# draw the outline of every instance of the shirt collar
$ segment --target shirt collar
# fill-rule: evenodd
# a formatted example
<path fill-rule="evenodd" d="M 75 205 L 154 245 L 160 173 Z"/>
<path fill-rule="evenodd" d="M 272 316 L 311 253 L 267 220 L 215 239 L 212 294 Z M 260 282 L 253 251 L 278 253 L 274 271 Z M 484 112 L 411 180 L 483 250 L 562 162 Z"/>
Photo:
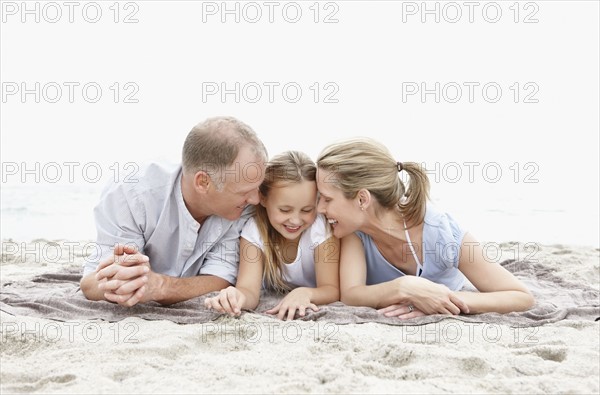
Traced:
<path fill-rule="evenodd" d="M 191 214 L 188 209 L 184 202 L 181 184 L 182 182 L 182 169 L 180 169 L 176 178 L 175 183 L 175 197 L 177 204 L 179 212 L 183 214 L 184 218 L 187 222 L 193 224 L 197 231 L 200 229 L 201 225 Z"/>

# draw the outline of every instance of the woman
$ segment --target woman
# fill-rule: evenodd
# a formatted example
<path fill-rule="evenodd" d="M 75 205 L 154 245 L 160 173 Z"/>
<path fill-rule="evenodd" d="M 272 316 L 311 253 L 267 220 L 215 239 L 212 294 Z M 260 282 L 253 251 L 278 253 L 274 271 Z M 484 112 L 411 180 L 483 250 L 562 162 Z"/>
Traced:
<path fill-rule="evenodd" d="M 472 235 L 461 229 L 451 216 L 428 204 L 429 182 L 426 174 L 417 163 L 401 163 L 396 161 L 384 146 L 370 139 L 355 139 L 327 146 L 317 160 L 317 182 L 320 196 L 318 211 L 325 214 L 334 230 L 334 236 L 341 239 L 340 272 L 341 301 L 349 305 L 371 306 L 388 316 L 408 318 L 429 314 L 449 314 L 495 312 L 502 313 L 527 310 L 534 304 L 534 299 L 524 285 L 500 265 L 485 260 L 482 248 Z M 465 276 L 480 292 L 461 292 Z M 408 189 L 400 178 L 400 171 L 408 174 Z"/>

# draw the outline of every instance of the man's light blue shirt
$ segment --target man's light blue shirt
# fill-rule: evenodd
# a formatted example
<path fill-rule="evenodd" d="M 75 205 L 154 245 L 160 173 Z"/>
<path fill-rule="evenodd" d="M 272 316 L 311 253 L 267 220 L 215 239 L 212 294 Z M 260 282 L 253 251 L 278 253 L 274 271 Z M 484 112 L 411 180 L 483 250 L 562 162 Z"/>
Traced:
<path fill-rule="evenodd" d="M 115 243 L 136 245 L 141 252 L 149 257 L 152 270 L 158 273 L 176 277 L 187 277 L 199 275 L 215 275 L 235 285 L 239 261 L 239 237 L 241 229 L 250 215 L 252 206 L 246 209 L 239 220 L 231 221 L 215 216 L 208 217 L 202 225 L 193 218 L 184 202 L 181 187 L 182 165 L 174 166 L 151 164 L 138 175 L 132 177 L 133 182 L 110 183 L 103 191 L 100 202 L 94 209 L 97 232 L 98 252 L 95 257 L 84 264 L 84 275 L 94 271 L 100 261 L 112 254 Z"/>

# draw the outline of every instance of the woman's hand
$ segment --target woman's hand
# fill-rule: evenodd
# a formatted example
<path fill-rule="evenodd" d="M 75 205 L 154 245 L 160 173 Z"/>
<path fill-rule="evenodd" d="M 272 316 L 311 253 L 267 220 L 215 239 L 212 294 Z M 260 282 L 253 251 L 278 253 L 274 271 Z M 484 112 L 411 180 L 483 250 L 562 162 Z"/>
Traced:
<path fill-rule="evenodd" d="M 444 285 L 434 283 L 426 279 L 413 276 L 403 276 L 395 280 L 401 294 L 405 295 L 406 305 L 412 305 L 414 309 L 419 310 L 426 315 L 437 314 L 442 314 L 457 315 L 461 313 L 469 314 L 469 308 L 466 303 L 453 292 Z"/>
<path fill-rule="evenodd" d="M 314 311 L 318 311 L 318 307 L 310 301 L 310 296 L 308 290 L 305 288 L 296 288 L 283 298 L 276 306 L 271 309 L 266 311 L 267 314 L 277 314 L 279 319 L 283 320 L 287 311 L 287 320 L 291 320 L 295 317 L 296 309 L 301 317 L 305 316 L 306 309 L 309 308 Z"/>
<path fill-rule="evenodd" d="M 241 315 L 241 309 L 247 297 L 242 292 L 233 286 L 230 286 L 220 291 L 219 295 L 210 298 L 206 298 L 204 302 L 205 306 L 209 309 L 213 309 L 221 313 L 226 313 L 232 316 L 237 316 Z"/>
<path fill-rule="evenodd" d="M 387 317 L 397 317 L 400 319 L 408 319 L 427 315 L 416 308 L 411 304 L 395 304 L 390 306 L 377 310 L 378 312 L 383 314 Z"/>

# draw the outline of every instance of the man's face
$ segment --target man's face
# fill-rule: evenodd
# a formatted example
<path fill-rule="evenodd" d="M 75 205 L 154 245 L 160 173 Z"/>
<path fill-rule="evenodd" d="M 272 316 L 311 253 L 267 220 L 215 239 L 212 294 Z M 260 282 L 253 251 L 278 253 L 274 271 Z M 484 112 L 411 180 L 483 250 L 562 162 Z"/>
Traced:
<path fill-rule="evenodd" d="M 265 164 L 263 160 L 259 158 L 248 148 L 244 147 L 240 151 L 234 163 L 225 171 L 223 188 L 219 191 L 215 188 L 211 188 L 209 192 L 212 196 L 212 206 L 214 214 L 229 220 L 235 220 L 240 217 L 245 207 L 249 204 L 255 205 L 259 203 L 259 187 L 264 179 L 265 175 Z"/>

